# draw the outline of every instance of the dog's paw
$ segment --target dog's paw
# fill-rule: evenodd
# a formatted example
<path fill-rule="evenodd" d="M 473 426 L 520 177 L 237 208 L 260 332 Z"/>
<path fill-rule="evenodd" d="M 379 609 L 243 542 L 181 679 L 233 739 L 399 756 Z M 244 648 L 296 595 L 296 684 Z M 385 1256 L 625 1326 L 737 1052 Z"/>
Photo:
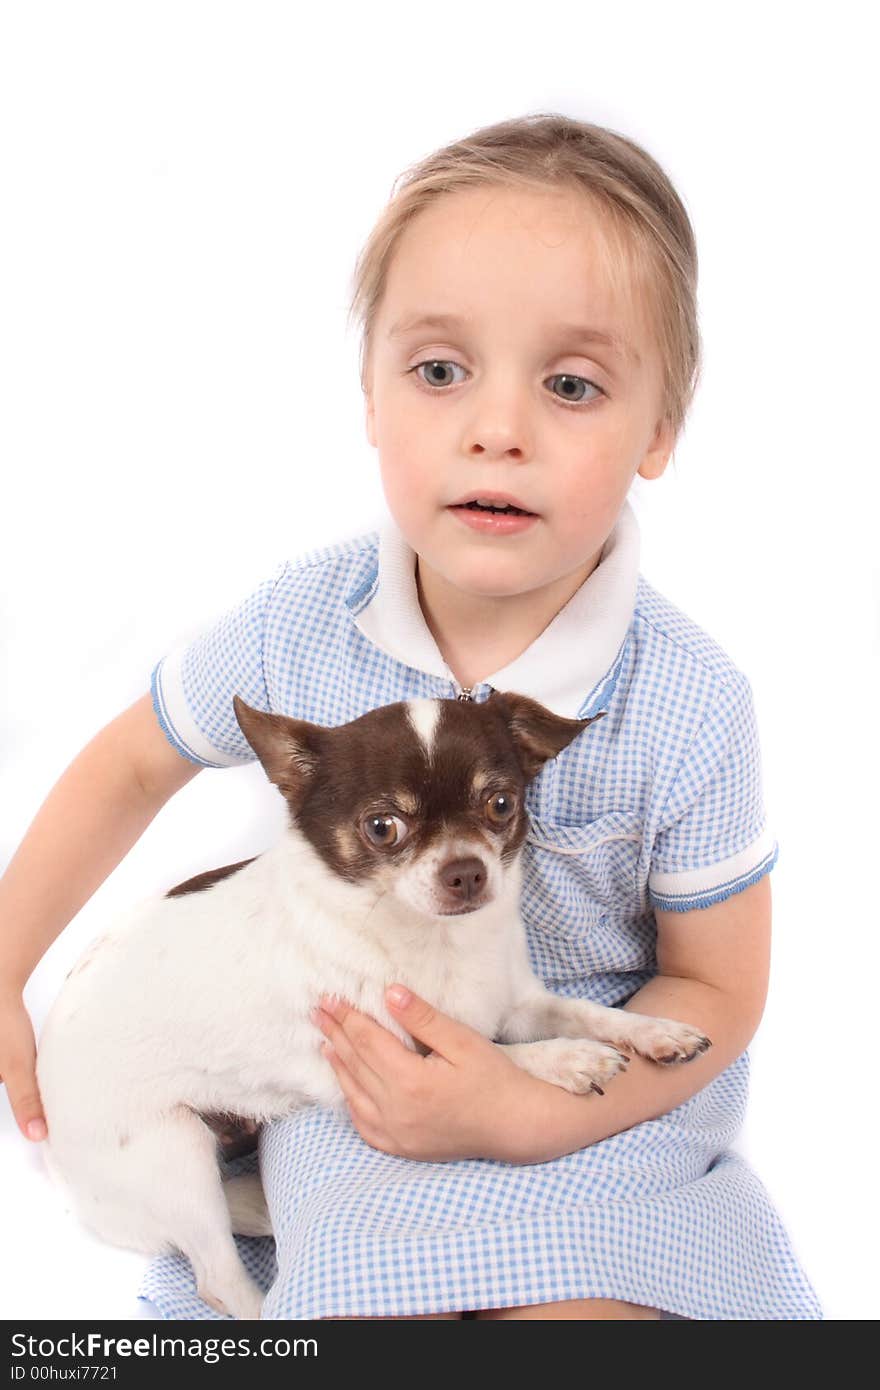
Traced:
<path fill-rule="evenodd" d="M 602 1088 L 631 1060 L 613 1046 L 587 1039 L 554 1038 L 531 1043 L 513 1045 L 506 1048 L 516 1062 L 538 1078 L 559 1086 L 575 1094 L 604 1093 Z"/>
<path fill-rule="evenodd" d="M 222 1315 L 241 1320 L 257 1320 L 261 1319 L 264 1296 L 256 1284 L 243 1272 L 231 1282 L 224 1283 L 223 1290 L 225 1297 L 221 1297 L 215 1288 L 209 1287 L 205 1281 L 200 1281 L 197 1286 L 198 1296 L 209 1306 Z"/>
<path fill-rule="evenodd" d="M 657 1062 L 668 1064 L 688 1061 L 705 1052 L 711 1045 L 711 1040 L 703 1035 L 699 1030 L 678 1021 L 629 1013 L 625 1030 L 627 1035 L 622 1041 L 640 1055 Z"/>

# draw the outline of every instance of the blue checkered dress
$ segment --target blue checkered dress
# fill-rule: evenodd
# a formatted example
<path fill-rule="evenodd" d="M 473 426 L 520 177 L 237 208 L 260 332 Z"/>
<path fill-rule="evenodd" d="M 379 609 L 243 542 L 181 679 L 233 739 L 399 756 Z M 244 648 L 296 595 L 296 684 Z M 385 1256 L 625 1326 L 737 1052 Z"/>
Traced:
<path fill-rule="evenodd" d="M 364 1143 L 346 1114 L 311 1106 L 264 1128 L 258 1154 L 276 1239 L 236 1237 L 244 1262 L 268 1294 L 263 1316 L 278 1319 L 404 1315 L 604 1296 L 656 1307 L 689 1319 L 821 1319 L 822 1310 L 761 1181 L 731 1146 L 744 1118 L 748 1078 L 747 1051 L 712 1082 L 673 1111 L 551 1162 L 519 1166 L 486 1159 L 433 1164 L 385 1154 Z M 638 522 L 627 502 L 592 575 L 527 651 L 472 690 L 480 701 L 494 688 L 523 691 L 568 717 L 607 716 L 545 766 L 528 790 L 529 833 L 524 849 L 523 913 L 534 970 L 557 993 L 620 1006 L 657 972 L 654 907 L 684 911 L 711 905 L 750 885 L 774 867 L 777 851 L 762 804 L 759 743 L 750 684 L 719 646 L 640 575 Z M 156 714 L 175 749 L 204 766 L 221 767 L 254 760 L 233 716 L 232 693 L 257 707 L 336 726 L 384 703 L 418 697 L 453 698 L 460 692 L 419 611 L 412 552 L 389 518 L 377 531 L 321 549 L 283 566 L 200 637 L 161 660 L 151 678 Z M 152 1260 L 138 1292 L 168 1318 L 218 1318 L 195 1294 L 192 1270 L 181 1254 Z M 229 1172 L 247 1171 L 258 1159 L 254 1154 L 229 1163 Z"/>

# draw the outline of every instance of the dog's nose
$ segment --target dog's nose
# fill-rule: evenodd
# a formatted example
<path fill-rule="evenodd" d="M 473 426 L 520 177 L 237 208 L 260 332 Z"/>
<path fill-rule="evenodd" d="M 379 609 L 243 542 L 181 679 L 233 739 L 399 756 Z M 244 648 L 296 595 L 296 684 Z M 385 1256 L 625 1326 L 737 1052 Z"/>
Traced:
<path fill-rule="evenodd" d="M 467 902 L 480 894 L 485 886 L 486 877 L 484 865 L 479 858 L 473 856 L 448 862 L 438 873 L 444 887 L 455 897 Z"/>

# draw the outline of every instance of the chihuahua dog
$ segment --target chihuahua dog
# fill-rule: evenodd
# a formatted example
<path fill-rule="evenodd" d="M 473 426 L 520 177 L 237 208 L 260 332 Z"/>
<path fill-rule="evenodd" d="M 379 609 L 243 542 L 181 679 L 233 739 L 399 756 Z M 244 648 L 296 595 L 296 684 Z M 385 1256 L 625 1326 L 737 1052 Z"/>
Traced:
<path fill-rule="evenodd" d="M 386 705 L 336 728 L 255 710 L 234 696 L 239 726 L 289 807 L 289 826 L 278 844 L 254 859 L 203 874 L 140 906 L 86 951 L 67 977 L 41 1032 L 37 1073 L 50 1135 L 43 1147 L 48 1167 L 86 1226 L 111 1243 L 155 1254 L 179 1249 L 192 1263 L 200 1297 L 219 1313 L 258 1319 L 263 1296 L 240 1260 L 232 1234 L 272 1234 L 258 1173 L 221 1180 L 216 1117 L 235 1116 L 252 1127 L 310 1104 L 345 1106 L 334 1072 L 319 1049 L 324 1037 L 309 1016 L 322 995 L 334 994 L 369 1014 L 414 1050 L 422 1050 L 386 1011 L 383 991 L 392 982 L 404 983 L 434 1006 L 494 1041 L 531 1074 L 575 1093 L 599 1092 L 629 1059 L 622 1047 L 658 1062 L 686 1061 L 709 1047 L 709 1040 L 690 1025 L 551 994 L 532 971 L 519 906 L 526 784 L 594 720 L 562 719 L 523 694 L 493 692 L 486 702 L 423 698 Z"/>

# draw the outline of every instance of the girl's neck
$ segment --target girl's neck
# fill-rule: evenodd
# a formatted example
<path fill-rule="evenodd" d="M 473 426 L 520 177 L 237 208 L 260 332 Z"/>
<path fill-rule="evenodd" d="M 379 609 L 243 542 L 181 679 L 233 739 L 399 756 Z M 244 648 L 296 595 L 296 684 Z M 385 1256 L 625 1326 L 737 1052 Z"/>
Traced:
<path fill-rule="evenodd" d="M 576 571 L 537 589 L 519 594 L 501 597 L 473 595 L 458 589 L 416 557 L 416 580 L 419 603 L 426 623 L 447 665 L 460 685 L 470 688 L 511 663 L 534 642 L 595 569 L 601 554 L 601 550 Z"/>

